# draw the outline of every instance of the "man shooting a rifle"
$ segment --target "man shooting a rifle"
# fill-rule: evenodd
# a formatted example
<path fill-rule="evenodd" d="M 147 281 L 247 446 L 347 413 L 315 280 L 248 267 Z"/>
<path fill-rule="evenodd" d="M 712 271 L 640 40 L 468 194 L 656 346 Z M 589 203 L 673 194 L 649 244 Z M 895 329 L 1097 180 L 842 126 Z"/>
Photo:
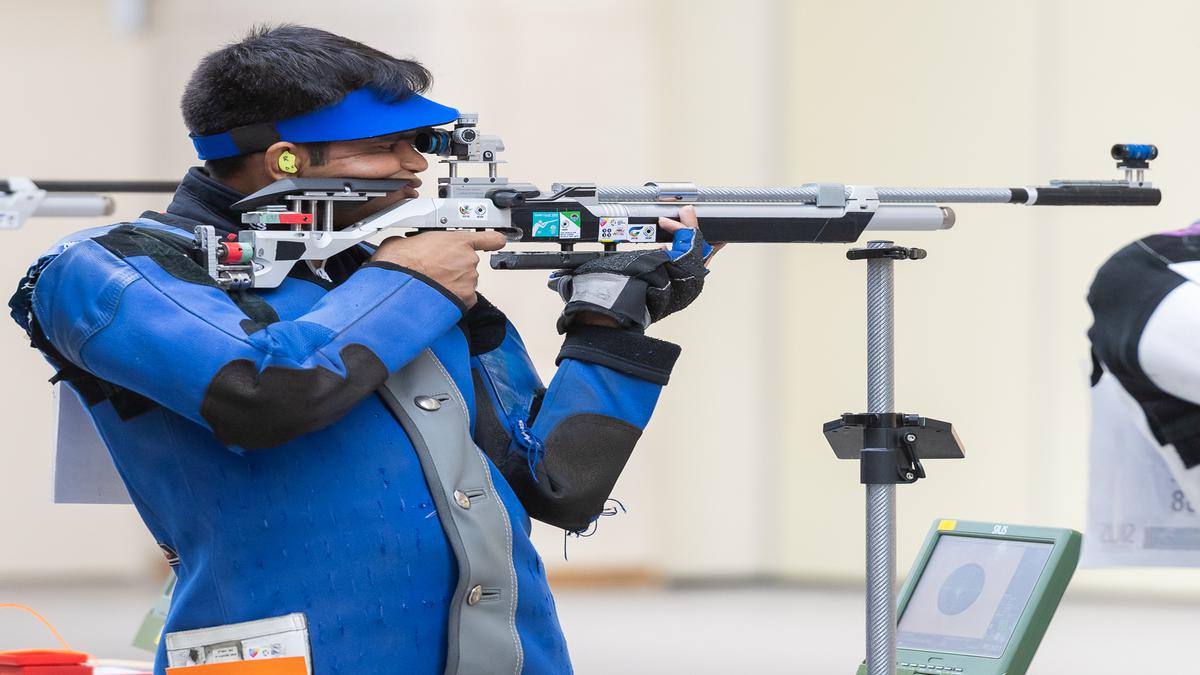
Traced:
<path fill-rule="evenodd" d="M 554 379 L 544 387 L 514 327 L 500 310 L 476 292 L 478 253 L 505 246 L 498 232 L 432 232 L 355 247 L 318 265 L 299 264 L 278 288 L 224 291 L 197 261 L 191 234 L 198 225 L 213 226 L 222 237 L 243 229 L 235 201 L 288 176 L 408 180 L 405 190 L 336 212 L 338 228 L 415 194 L 428 161 L 411 144 L 417 131 L 456 120 L 459 112 L 420 96 L 432 79 L 421 65 L 311 27 L 262 28 L 204 58 L 185 89 L 181 110 L 205 167 L 189 170 L 165 213 L 148 212 L 132 222 L 79 232 L 52 247 L 32 266 L 11 303 L 14 317 L 85 405 L 144 521 L 178 576 L 165 634 L 303 613 L 313 673 L 565 673 L 571 666 L 542 564 L 529 539 L 529 516 L 571 531 L 585 529 L 601 512 L 670 375 L 680 347 L 643 334 L 648 324 L 689 304 L 701 290 L 707 247 L 690 212 L 659 226 L 676 234 L 671 249 L 617 253 L 574 270 L 557 327 L 565 336 Z M 155 673 L 168 665 L 161 645 Z"/>

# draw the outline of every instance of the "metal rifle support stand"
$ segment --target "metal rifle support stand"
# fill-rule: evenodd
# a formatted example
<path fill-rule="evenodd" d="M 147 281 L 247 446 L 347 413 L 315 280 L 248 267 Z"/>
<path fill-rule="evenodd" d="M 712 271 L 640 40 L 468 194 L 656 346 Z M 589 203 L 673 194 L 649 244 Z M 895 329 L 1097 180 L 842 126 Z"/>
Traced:
<path fill-rule="evenodd" d="M 901 483 L 912 483 L 926 476 L 921 458 L 962 458 L 963 450 L 950 424 L 929 418 L 895 412 L 894 393 L 894 261 L 899 260 L 917 260 L 925 257 L 926 251 L 896 246 L 890 241 L 872 241 L 863 249 L 853 249 L 846 254 L 850 260 L 867 260 L 867 348 L 868 411 L 864 414 L 844 414 L 842 418 L 825 424 L 824 432 L 839 459 L 859 459 L 861 480 L 866 487 L 866 631 L 868 675 L 893 675 L 896 668 L 896 514 L 895 485 Z"/>

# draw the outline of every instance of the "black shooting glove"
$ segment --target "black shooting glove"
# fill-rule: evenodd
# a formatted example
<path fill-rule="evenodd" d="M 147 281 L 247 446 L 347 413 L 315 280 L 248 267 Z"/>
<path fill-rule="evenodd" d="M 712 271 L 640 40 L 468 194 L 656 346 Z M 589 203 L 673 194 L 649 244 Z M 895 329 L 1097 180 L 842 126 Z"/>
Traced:
<path fill-rule="evenodd" d="M 644 330 L 649 324 L 688 306 L 701 292 L 707 270 L 703 263 L 712 250 L 698 230 L 686 228 L 675 231 L 672 248 L 665 250 L 638 250 L 605 255 L 584 264 L 573 270 L 559 270 L 551 275 L 547 285 L 567 302 L 557 324 L 558 333 L 565 333 L 579 312 L 592 312 L 611 317 L 623 328 Z"/>

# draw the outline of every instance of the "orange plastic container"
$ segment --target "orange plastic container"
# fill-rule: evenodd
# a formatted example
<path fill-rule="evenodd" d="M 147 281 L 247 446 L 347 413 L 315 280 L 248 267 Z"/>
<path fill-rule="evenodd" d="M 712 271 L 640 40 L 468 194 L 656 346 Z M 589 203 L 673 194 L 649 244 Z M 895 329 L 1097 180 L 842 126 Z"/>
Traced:
<path fill-rule="evenodd" d="M 90 658 L 89 654 L 68 650 L 29 649 L 0 652 L 0 675 L 92 675 L 94 669 L 84 663 Z"/>

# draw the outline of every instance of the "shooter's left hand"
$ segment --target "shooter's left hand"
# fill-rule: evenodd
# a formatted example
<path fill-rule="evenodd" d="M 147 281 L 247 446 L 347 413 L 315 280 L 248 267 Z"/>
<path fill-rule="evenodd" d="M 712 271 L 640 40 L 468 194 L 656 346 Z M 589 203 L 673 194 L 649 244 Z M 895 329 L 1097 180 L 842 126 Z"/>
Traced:
<path fill-rule="evenodd" d="M 713 247 L 707 244 L 696 225 L 694 209 L 689 206 L 680 210 L 681 222 L 661 218 L 658 225 L 674 235 L 672 246 L 666 249 L 628 251 L 607 255 L 588 262 L 573 270 L 561 270 L 550 275 L 549 284 L 567 303 L 558 322 L 560 334 L 575 322 L 644 330 L 649 324 L 688 306 L 702 291 L 707 259 L 713 254 Z"/>
<path fill-rule="evenodd" d="M 680 208 L 679 221 L 660 216 L 657 227 L 666 232 L 674 233 L 682 229 L 698 230 L 699 225 L 694 206 L 688 205 Z M 708 267 L 715 256 L 726 244 L 722 243 L 709 245 L 706 242 L 706 249 L 703 254 L 704 267 Z M 664 245 L 664 250 L 670 250 Z"/>

